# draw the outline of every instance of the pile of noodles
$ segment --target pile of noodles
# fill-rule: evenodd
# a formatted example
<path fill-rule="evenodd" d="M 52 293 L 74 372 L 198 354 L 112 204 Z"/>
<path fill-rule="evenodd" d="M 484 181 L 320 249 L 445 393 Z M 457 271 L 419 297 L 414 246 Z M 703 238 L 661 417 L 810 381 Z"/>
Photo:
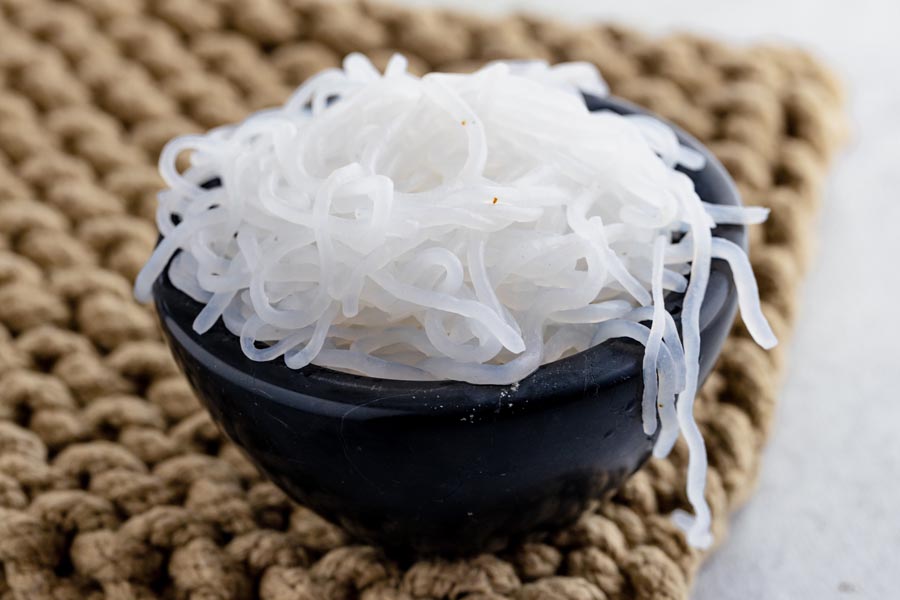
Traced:
<path fill-rule="evenodd" d="M 471 75 L 431 74 L 419 78 L 406 72 L 406 60 L 395 56 L 382 76 L 363 55 L 350 55 L 342 68 L 323 72 L 303 85 L 283 107 L 255 114 L 241 124 L 172 140 L 161 154 L 160 170 L 169 188 L 161 193 L 157 221 L 163 239 L 136 282 L 137 297 L 148 300 L 153 282 L 165 269 L 175 287 L 205 305 L 193 324 L 203 333 L 221 319 L 253 361 L 282 360 L 293 369 L 312 364 L 373 377 L 408 380 L 457 380 L 479 384 L 514 384 L 543 365 L 615 337 L 632 338 L 645 345 L 643 419 L 648 436 L 661 424 L 655 455 L 666 455 L 682 431 L 690 449 L 688 495 L 696 514 L 676 516 L 695 546 L 708 545 L 710 514 L 703 497 L 707 456 L 692 413 L 699 368 L 699 314 L 713 257 L 727 260 L 733 271 L 744 321 L 756 341 L 767 348 L 777 343 L 760 311 L 754 277 L 742 248 L 710 234 L 715 224 L 761 222 L 766 211 L 707 205 L 699 198 L 689 177 L 674 168 L 701 169 L 704 158 L 679 144 L 671 129 L 652 118 L 587 111 L 581 92 L 604 93 L 598 72 L 586 64 L 494 63 Z M 684 292 L 681 337 L 663 301 L 667 291 Z M 181 174 L 175 160 L 186 151 L 191 165 Z M 200 185 L 218 177 L 219 186 Z"/>

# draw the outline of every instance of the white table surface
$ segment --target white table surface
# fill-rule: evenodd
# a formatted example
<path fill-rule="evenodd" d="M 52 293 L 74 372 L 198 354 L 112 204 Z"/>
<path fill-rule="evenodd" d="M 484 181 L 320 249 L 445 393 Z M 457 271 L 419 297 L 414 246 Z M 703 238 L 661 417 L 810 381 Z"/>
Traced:
<path fill-rule="evenodd" d="M 413 5 L 441 4 L 474 11 L 526 10 L 566 19 L 593 18 L 623 22 L 653 31 L 688 29 L 735 41 L 782 40 L 806 46 L 824 58 L 844 77 L 849 89 L 854 138 L 835 165 L 827 186 L 818 230 L 819 248 L 804 288 L 795 337 L 790 347 L 790 371 L 783 390 L 777 424 L 766 454 L 759 488 L 753 500 L 735 517 L 730 537 L 701 571 L 694 593 L 695 600 L 900 599 L 900 435 L 896 432 L 900 416 L 900 318 L 889 316 L 900 300 L 900 82 L 900 2 L 893 0 L 762 0 L 747 2 L 723 0 L 645 0 L 615 3 L 568 0 L 397 0 Z"/>

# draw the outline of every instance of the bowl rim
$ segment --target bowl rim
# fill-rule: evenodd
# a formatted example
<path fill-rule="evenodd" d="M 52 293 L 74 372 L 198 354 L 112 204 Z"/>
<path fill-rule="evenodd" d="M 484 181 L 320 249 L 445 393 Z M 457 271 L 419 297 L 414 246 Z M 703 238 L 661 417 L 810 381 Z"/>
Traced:
<path fill-rule="evenodd" d="M 187 353 L 193 361 L 226 377 L 237 385 L 273 401 L 345 414 L 349 405 L 361 408 L 378 400 L 378 414 L 389 412 L 466 415 L 476 411 L 496 409 L 499 401 L 540 400 L 541 405 L 571 395 L 574 387 L 594 390 L 612 387 L 641 374 L 643 346 L 632 340 L 614 338 L 571 356 L 543 365 L 514 385 L 478 384 L 452 380 L 422 381 L 380 379 L 309 365 L 300 369 L 290 369 L 281 358 L 257 363 L 244 355 L 235 336 L 219 321 L 203 335 L 193 332 L 192 321 L 203 305 L 174 287 L 168 279 L 168 264 L 153 285 L 153 298 L 163 331 L 176 354 Z M 701 153 L 706 161 L 704 169 L 694 172 L 678 168 L 698 184 L 712 188 L 713 194 L 698 193 L 704 201 L 716 204 L 742 206 L 740 195 L 734 182 L 718 159 L 699 141 L 676 125 L 644 108 L 613 96 L 601 97 L 584 94 L 586 104 L 590 111 L 610 110 L 619 114 L 645 114 L 661 120 L 673 129 L 681 143 Z M 736 301 L 730 269 L 723 260 L 713 259 L 710 278 L 700 317 L 701 334 Z M 713 236 L 726 238 L 747 250 L 747 227 L 742 225 L 721 225 L 713 229 Z M 680 330 L 680 305 L 683 294 L 668 294 L 667 302 Z M 719 296 L 715 306 L 708 306 L 707 299 Z"/>

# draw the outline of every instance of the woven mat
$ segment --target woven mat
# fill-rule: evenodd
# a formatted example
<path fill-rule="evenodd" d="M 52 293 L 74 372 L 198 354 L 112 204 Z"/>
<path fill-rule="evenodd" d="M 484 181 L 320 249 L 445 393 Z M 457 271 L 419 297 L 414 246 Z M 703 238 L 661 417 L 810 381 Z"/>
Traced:
<path fill-rule="evenodd" d="M 499 553 L 460 561 L 391 562 L 375 548 L 357 545 L 336 527 L 288 500 L 223 439 L 173 364 L 150 310 L 133 302 L 130 284 L 155 243 L 155 194 L 161 185 L 153 166 L 162 144 L 172 136 L 240 119 L 250 111 L 279 102 L 302 80 L 352 50 L 364 50 L 382 64 L 395 48 L 409 54 L 414 70 L 467 69 L 486 59 L 517 57 L 594 61 L 617 93 L 667 116 L 709 144 L 736 178 L 747 202 L 772 207 L 771 220 L 752 231 L 752 256 L 766 313 L 780 339 L 787 342 L 795 312 L 794 298 L 807 253 L 808 229 L 826 164 L 840 134 L 840 92 L 833 78 L 803 52 L 773 47 L 734 48 L 690 35 L 652 39 L 615 26 L 574 28 L 525 17 L 486 22 L 469 16 L 324 0 L 0 0 L 0 562 L 0 599 L 225 598 L 396 600 L 414 598 L 684 599 L 703 554 L 689 548 L 665 515 L 683 503 L 685 448 L 644 468 L 611 500 L 596 506 L 571 527 Z M 783 369 L 783 349 L 767 353 L 756 347 L 738 324 L 698 401 L 697 412 L 709 449 L 708 498 L 714 512 L 717 541 L 725 539 L 728 514 L 751 493 Z"/>

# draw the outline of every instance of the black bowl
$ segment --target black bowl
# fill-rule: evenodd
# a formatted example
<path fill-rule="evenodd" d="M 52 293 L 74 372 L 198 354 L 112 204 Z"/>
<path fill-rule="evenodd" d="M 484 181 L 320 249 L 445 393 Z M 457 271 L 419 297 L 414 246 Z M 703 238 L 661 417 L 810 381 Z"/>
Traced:
<path fill-rule="evenodd" d="M 202 336 L 192 331 L 192 322 L 202 306 L 172 286 L 165 274 L 154 283 L 153 293 L 162 326 L 176 359 L 215 420 L 261 471 L 297 501 L 339 524 L 353 535 L 391 549 L 426 554 L 463 554 L 497 549 L 529 531 L 560 527 L 576 519 L 590 501 L 618 488 L 649 456 L 655 439 L 643 433 L 641 414 L 643 346 L 630 340 L 614 339 L 576 355 L 543 366 L 515 386 L 476 385 L 454 381 L 412 382 L 375 379 L 312 366 L 292 371 L 280 360 L 258 364 L 245 357 L 236 338 L 220 323 Z M 726 263 L 715 260 L 701 312 L 701 377 L 708 375 L 734 320 L 738 299 Z M 681 141 L 706 156 L 706 168 L 690 175 L 700 196 L 708 202 L 738 206 L 738 192 L 720 163 L 694 139 L 679 130 Z M 587 97 L 590 109 L 630 113 L 643 111 L 619 100 Z M 720 225 L 713 234 L 746 246 L 746 228 Z M 681 296 L 671 293 L 666 304 L 678 315 Z"/>

